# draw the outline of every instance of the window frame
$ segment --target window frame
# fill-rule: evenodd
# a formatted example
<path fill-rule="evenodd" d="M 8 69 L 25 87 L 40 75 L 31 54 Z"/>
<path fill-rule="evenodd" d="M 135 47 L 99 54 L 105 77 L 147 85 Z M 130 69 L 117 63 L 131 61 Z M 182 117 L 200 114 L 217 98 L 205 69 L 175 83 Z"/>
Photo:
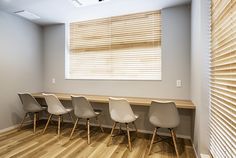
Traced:
<path fill-rule="evenodd" d="M 162 52 L 163 48 L 161 43 L 160 47 L 161 51 L 160 56 L 160 79 L 142 79 L 136 78 L 138 79 L 133 78 L 127 79 L 119 79 L 113 78 L 115 79 L 107 78 L 71 78 L 69 73 L 70 69 L 70 35 L 70 23 L 72 22 L 68 22 L 66 23 L 65 24 L 65 79 L 68 80 L 96 80 L 100 81 L 104 80 L 111 81 L 162 81 L 163 79 L 163 57 Z M 161 31 L 162 33 L 162 23 L 160 27 Z M 163 41 L 163 37 L 161 34 L 161 41 Z M 159 10 L 161 15 L 160 15 L 162 19 L 162 17 L 161 10 Z M 97 20 L 95 19 L 88 19 L 91 20 Z M 157 9 L 156 11 L 158 11 Z M 128 13 L 127 15 L 129 15 Z M 78 22 L 80 22 L 79 20 Z"/>

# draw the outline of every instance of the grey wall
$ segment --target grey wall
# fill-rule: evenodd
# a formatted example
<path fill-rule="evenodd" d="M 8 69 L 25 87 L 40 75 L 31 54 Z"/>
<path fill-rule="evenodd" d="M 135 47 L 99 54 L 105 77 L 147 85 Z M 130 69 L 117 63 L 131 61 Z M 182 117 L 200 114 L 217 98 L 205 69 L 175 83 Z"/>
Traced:
<path fill-rule="evenodd" d="M 44 27 L 44 72 L 44 90 L 50 92 L 62 92 L 75 93 L 120 96 L 129 96 L 152 97 L 167 98 L 190 99 L 190 39 L 191 41 L 190 32 L 190 10 L 189 6 L 181 6 L 177 7 L 162 10 L 162 53 L 162 81 L 120 81 L 98 80 L 65 80 L 65 52 L 67 49 L 66 37 L 65 33 L 66 28 L 65 25 L 55 25 Z M 191 117 L 192 115 L 191 110 L 180 110 L 181 116 L 181 124 L 178 130 L 178 133 L 185 136 L 191 136 Z M 148 123 L 147 116 L 148 108 L 133 106 L 135 112 L 139 113 L 140 117 L 138 121 L 138 128 L 144 130 L 148 130 L 152 129 L 150 124 Z M 103 123 L 107 125 L 111 125 L 111 123 L 108 112 L 108 106 L 98 105 L 93 105 L 98 108 L 102 108 L 104 111 Z M 181 79 L 183 82 L 183 87 L 177 88 L 175 84 L 177 79 Z M 56 78 L 56 83 L 52 84 L 52 78 Z"/>
<path fill-rule="evenodd" d="M 38 26 L 32 23 L 20 18 L 11 15 L 4 12 L 0 11 L 0 117 L 1 115 L 0 124 L 0 129 L 6 128 L 16 124 L 21 120 L 24 114 L 21 106 L 20 101 L 17 95 L 18 92 L 34 92 L 43 90 L 42 79 L 43 74 L 42 71 L 42 29 Z"/>
<path fill-rule="evenodd" d="M 191 32 L 192 36 L 191 43 L 192 48 L 191 49 L 191 99 L 196 106 L 194 134 L 194 140 L 193 138 L 194 146 L 198 155 L 203 154 L 208 154 L 209 152 L 209 93 L 209 66 L 210 44 L 210 0 L 193 0 L 192 3 L 192 22 L 191 20 L 192 25 Z"/>

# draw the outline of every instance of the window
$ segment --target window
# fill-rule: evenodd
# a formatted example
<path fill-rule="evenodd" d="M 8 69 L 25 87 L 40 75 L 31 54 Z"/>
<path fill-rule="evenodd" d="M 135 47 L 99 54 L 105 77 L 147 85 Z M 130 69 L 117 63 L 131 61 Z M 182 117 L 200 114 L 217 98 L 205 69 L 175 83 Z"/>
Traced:
<path fill-rule="evenodd" d="M 149 12 L 127 15 L 107 18 L 87 21 L 70 23 L 70 40 L 68 62 L 67 78 L 72 79 L 98 79 L 131 80 L 161 80 L 161 22 L 160 11 L 155 11 L 153 12 Z"/>
<path fill-rule="evenodd" d="M 236 0 L 212 0 L 212 22 L 211 26 L 212 30 L 212 40 L 211 63 L 211 93 L 210 124 L 210 151 L 213 157 L 222 158 L 231 158 L 235 157 L 236 153 Z"/>

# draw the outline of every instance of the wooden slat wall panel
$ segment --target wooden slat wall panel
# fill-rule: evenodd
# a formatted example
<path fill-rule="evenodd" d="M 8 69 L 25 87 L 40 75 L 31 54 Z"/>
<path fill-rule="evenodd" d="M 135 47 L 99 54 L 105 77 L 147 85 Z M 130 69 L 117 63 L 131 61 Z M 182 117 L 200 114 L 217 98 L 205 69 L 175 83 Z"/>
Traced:
<path fill-rule="evenodd" d="M 75 22 L 70 24 L 70 42 L 69 65 L 69 78 L 76 79 L 109 79 L 156 80 L 161 80 L 161 11 L 153 11 L 151 12 L 147 12 L 127 15 L 107 18 L 80 22 Z"/>
<path fill-rule="evenodd" d="M 212 34 L 211 63 L 211 102 L 210 129 L 210 150 L 213 157 L 226 158 L 231 158 L 236 157 L 236 0 L 212 0 L 212 14 L 211 21 L 212 19 L 211 29 Z"/>

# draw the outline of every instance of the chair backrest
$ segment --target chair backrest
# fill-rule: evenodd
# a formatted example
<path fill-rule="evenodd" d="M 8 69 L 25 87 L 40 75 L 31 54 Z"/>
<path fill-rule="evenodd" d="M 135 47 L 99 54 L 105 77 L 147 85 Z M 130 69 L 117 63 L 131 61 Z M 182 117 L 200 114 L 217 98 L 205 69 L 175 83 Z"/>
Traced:
<path fill-rule="evenodd" d="M 166 128 L 173 128 L 178 126 L 180 121 L 178 110 L 174 102 L 162 102 L 152 101 L 151 104 L 151 106 L 149 110 L 149 118 L 150 122 L 159 127 Z"/>
<path fill-rule="evenodd" d="M 129 103 L 126 99 L 120 98 L 114 98 L 110 97 L 109 100 L 109 107 L 110 115 L 113 120 L 117 122 L 123 122 L 123 120 L 129 120 L 131 118 L 135 118 L 135 116 L 131 107 Z"/>
<path fill-rule="evenodd" d="M 23 109 L 27 112 L 37 112 L 42 110 L 42 107 L 41 106 L 31 94 L 27 93 L 18 93 L 18 95 L 20 99 L 23 106 Z"/>
<path fill-rule="evenodd" d="M 65 108 L 57 97 L 56 95 L 52 94 L 47 94 L 43 93 L 44 98 L 45 96 L 45 100 L 46 102 L 48 107 L 48 111 L 50 114 L 59 115 L 64 113 L 68 113 L 67 112 Z"/>
<path fill-rule="evenodd" d="M 85 97 L 81 96 L 71 96 L 72 100 L 72 104 L 74 108 L 74 112 L 77 117 L 82 118 L 88 118 L 96 116 L 96 115 L 90 103 Z"/>

